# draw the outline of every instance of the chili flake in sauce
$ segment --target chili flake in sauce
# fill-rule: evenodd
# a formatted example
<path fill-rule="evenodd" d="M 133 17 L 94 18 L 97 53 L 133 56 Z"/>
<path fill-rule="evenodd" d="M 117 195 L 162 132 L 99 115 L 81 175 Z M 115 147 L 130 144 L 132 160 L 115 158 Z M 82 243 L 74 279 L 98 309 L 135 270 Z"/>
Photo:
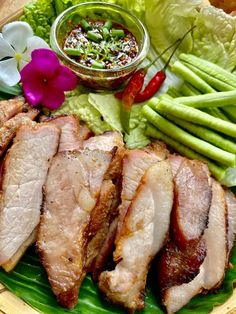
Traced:
<path fill-rule="evenodd" d="M 78 25 L 71 31 L 65 39 L 63 50 L 72 59 L 84 66 L 100 69 L 113 69 L 120 68 L 132 62 L 138 53 L 138 44 L 133 34 L 118 23 L 114 23 L 109 20 L 108 21 L 96 20 L 88 20 L 82 19 Z"/>

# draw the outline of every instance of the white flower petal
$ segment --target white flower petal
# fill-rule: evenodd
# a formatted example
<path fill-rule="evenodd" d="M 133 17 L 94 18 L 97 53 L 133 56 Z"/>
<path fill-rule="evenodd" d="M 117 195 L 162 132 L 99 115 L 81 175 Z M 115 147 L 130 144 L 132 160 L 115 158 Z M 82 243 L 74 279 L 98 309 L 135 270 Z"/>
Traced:
<path fill-rule="evenodd" d="M 2 35 L 4 39 L 8 41 L 18 53 L 21 53 L 25 50 L 28 38 L 33 36 L 33 31 L 29 24 L 25 22 L 17 21 L 6 24 L 3 28 L 2 31 Z"/>
<path fill-rule="evenodd" d="M 16 84 L 20 81 L 20 74 L 17 68 L 17 61 L 13 58 L 8 59 L 3 61 L 0 61 L 0 83 L 10 86 L 14 86 Z"/>
<path fill-rule="evenodd" d="M 6 57 L 13 57 L 15 55 L 15 51 L 14 50 L 8 42 L 3 38 L 1 32 L 0 34 L 0 60 Z"/>
<path fill-rule="evenodd" d="M 31 54 L 33 50 L 41 48 L 46 48 L 50 49 L 49 45 L 41 38 L 37 36 L 33 36 L 27 39 L 27 47 L 26 51 L 22 54 L 22 59 L 27 62 L 29 62 L 31 59 Z"/>

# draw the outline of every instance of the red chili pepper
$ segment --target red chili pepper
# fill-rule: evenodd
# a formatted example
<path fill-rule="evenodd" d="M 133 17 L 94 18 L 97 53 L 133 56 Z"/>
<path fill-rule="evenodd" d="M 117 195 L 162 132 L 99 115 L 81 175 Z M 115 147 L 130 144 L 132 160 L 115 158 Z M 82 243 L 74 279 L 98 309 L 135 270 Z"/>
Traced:
<path fill-rule="evenodd" d="M 166 78 L 166 75 L 164 70 L 159 70 L 155 75 L 148 83 L 143 91 L 136 95 L 135 99 L 135 103 L 138 103 L 143 102 L 149 99 L 155 95 L 158 90 L 159 90 Z"/>
<path fill-rule="evenodd" d="M 174 54 L 182 42 L 188 34 L 196 27 L 194 26 L 184 34 L 184 35 L 177 44 L 167 61 L 165 65 L 162 70 L 158 71 L 154 76 L 149 82 L 143 91 L 137 94 L 135 98 L 135 101 L 136 103 L 143 102 L 149 99 L 154 96 L 156 92 L 158 92 L 164 81 L 165 81 L 166 77 L 165 71 L 169 64 Z"/>
<path fill-rule="evenodd" d="M 122 104 L 120 113 L 121 121 L 124 131 L 129 134 L 129 122 L 130 118 L 131 108 L 134 102 L 135 98 L 139 93 L 141 90 L 143 85 L 146 72 L 144 68 L 142 68 L 134 73 L 124 91 L 122 94 Z"/>
<path fill-rule="evenodd" d="M 176 45 L 175 49 L 174 49 L 162 70 L 158 71 L 155 75 L 149 82 L 143 91 L 141 93 L 141 88 L 138 93 L 133 93 L 131 96 L 133 103 L 138 103 L 143 102 L 151 98 L 159 90 L 166 78 L 166 76 L 165 71 L 169 64 L 173 56 L 177 49 L 184 39 L 195 27 L 194 25 L 187 33 L 186 31 L 185 35 L 180 39 L 179 39 L 173 44 L 164 51 L 163 52 L 159 57 L 172 47 L 174 45 Z M 115 93 L 115 97 L 122 100 L 123 102 L 124 94 L 127 92 L 125 88 L 124 92 L 119 92 Z M 153 60 L 155 61 L 151 63 L 145 68 L 141 69 L 142 70 L 144 69 L 146 74 L 148 68 L 157 60 Z M 128 98 L 127 94 L 124 96 Z M 131 81 L 134 78 L 132 77 Z"/>
<path fill-rule="evenodd" d="M 132 77 L 131 78 L 122 95 L 122 101 L 126 109 L 130 109 L 134 102 L 134 100 L 137 95 L 141 90 L 143 86 L 144 80 L 146 73 L 145 69 L 143 68 L 139 69 L 141 70 L 136 71 Z"/>

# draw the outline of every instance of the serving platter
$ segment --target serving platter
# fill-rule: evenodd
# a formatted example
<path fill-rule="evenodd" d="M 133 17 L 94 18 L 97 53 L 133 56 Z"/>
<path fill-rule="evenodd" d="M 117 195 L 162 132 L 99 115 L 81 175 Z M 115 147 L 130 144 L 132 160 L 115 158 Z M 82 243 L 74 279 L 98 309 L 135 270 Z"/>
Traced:
<path fill-rule="evenodd" d="M 40 313 L 34 309 L 12 293 L 4 286 L 0 283 L 0 313 L 7 314 L 35 314 Z M 0 0 L 0 30 L 3 25 L 14 20 L 17 20 L 20 15 L 22 14 L 23 10 L 23 6 L 32 0 Z M 236 287 L 232 295 L 225 304 L 217 307 L 212 311 L 212 314 L 236 314 Z M 198 312 L 193 312 L 196 314 Z"/>

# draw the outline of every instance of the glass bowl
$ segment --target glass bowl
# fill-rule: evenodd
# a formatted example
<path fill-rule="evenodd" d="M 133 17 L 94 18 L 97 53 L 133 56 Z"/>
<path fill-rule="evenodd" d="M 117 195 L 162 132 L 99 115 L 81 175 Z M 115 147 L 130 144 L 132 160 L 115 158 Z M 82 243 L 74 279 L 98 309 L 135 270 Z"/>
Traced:
<path fill-rule="evenodd" d="M 116 89 L 128 79 L 137 68 L 140 63 L 144 60 L 148 52 L 150 43 L 148 32 L 140 20 L 132 14 L 119 6 L 107 3 L 99 2 L 86 2 L 71 7 L 60 14 L 54 22 L 51 29 L 50 36 L 50 43 L 52 48 L 57 54 L 66 66 L 68 66 L 80 79 L 81 83 L 97 90 L 112 89 Z M 64 53 L 63 48 L 64 42 L 66 37 L 73 28 L 79 24 L 80 20 L 87 17 L 94 20 L 103 19 L 110 19 L 114 22 L 120 24 L 130 31 L 135 36 L 139 49 L 137 56 L 128 64 L 122 67 L 115 69 L 96 69 L 84 66 L 72 59 Z"/>

